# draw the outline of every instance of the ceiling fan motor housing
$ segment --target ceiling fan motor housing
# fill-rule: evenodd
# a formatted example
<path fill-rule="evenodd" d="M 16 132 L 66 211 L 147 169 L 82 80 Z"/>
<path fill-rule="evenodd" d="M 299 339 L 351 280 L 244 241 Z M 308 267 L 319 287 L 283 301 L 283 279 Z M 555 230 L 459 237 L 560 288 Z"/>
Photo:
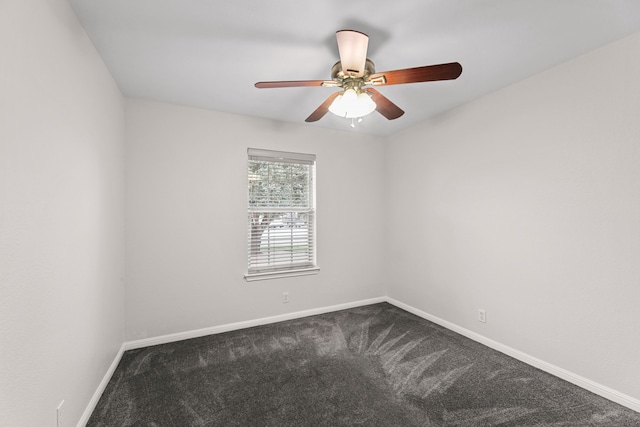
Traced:
<path fill-rule="evenodd" d="M 368 76 L 375 73 L 375 67 L 374 63 L 370 60 L 366 58 L 364 69 L 365 67 L 362 77 L 355 77 L 356 73 L 353 75 L 348 75 L 343 72 L 341 61 L 336 62 L 333 66 L 331 70 L 331 78 L 335 80 L 343 80 L 348 78 L 366 80 Z"/>

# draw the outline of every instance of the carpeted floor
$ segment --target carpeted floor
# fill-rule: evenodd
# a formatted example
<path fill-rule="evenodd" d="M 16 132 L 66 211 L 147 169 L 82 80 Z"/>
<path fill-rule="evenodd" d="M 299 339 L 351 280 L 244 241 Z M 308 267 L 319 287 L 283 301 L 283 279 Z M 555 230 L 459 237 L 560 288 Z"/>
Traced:
<path fill-rule="evenodd" d="M 274 324 L 151 347 L 126 352 L 91 417 L 88 426 L 384 426 L 640 426 L 640 414 L 620 406 L 386 303 L 383 303 Z"/>

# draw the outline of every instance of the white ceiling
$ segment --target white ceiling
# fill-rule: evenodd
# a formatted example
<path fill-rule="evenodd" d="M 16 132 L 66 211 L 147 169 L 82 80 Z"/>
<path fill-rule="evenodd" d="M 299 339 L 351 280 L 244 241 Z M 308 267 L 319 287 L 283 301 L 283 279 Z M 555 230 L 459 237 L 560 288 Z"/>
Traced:
<path fill-rule="evenodd" d="M 228 0 L 69 0 L 125 96 L 153 100 L 303 124 L 305 118 L 336 89 L 318 87 L 257 89 L 253 86 L 256 81 L 329 79 L 331 66 L 339 59 L 335 39 L 335 30 L 354 29 L 369 34 L 369 57 L 380 71 L 457 61 L 463 65 L 463 73 L 458 80 L 379 87 L 379 91 L 407 112 L 392 122 L 374 112 L 352 131 L 350 121 L 328 114 L 318 122 L 304 125 L 383 135 L 390 135 L 440 113 L 535 74 L 555 65 L 640 30 L 640 0 L 408 0 L 380 1 Z"/>

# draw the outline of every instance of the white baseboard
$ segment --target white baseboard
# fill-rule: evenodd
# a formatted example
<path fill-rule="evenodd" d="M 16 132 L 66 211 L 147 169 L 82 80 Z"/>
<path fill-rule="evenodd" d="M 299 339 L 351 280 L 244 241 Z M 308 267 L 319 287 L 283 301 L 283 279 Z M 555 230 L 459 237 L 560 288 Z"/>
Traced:
<path fill-rule="evenodd" d="M 640 400 L 634 398 L 566 370 L 500 343 L 485 337 L 479 334 L 437 317 L 389 297 L 385 301 L 395 306 L 473 340 L 539 369 L 569 382 L 598 395 L 640 413 Z"/>
<path fill-rule="evenodd" d="M 124 342 L 124 349 L 129 350 L 167 343 L 216 334 L 284 321 L 315 315 L 358 307 L 387 301 L 386 297 L 375 298 L 325 307 L 301 311 L 240 322 L 210 327 L 149 338 L 139 340 Z"/>
<path fill-rule="evenodd" d="M 123 344 L 120 348 L 115 358 L 99 384 L 77 425 L 77 427 L 84 427 L 87 423 L 97 404 L 113 375 L 124 353 L 125 349 Z"/>

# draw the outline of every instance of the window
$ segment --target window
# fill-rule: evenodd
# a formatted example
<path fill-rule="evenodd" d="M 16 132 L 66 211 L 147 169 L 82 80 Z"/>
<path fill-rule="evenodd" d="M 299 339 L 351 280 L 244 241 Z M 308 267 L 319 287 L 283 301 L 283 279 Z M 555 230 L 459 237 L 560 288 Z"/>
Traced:
<path fill-rule="evenodd" d="M 311 154 L 290 153 L 249 148 L 248 153 L 248 272 L 245 276 L 246 280 L 254 280 L 317 273 L 315 227 L 315 155 Z"/>

